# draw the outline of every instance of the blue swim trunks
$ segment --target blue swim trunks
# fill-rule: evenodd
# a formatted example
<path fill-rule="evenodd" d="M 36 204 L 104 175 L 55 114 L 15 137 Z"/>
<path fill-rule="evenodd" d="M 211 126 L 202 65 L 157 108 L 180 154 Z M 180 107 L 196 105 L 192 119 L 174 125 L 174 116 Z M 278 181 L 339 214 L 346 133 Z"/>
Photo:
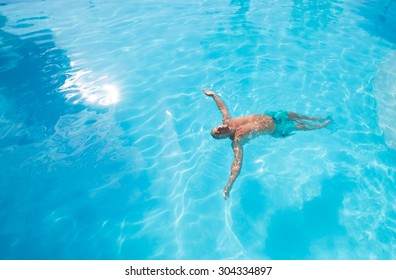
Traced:
<path fill-rule="evenodd" d="M 274 112 L 272 111 L 268 111 L 270 112 L 265 112 L 265 115 L 267 115 L 271 117 L 274 121 L 275 125 L 275 130 L 273 134 L 271 135 L 274 137 L 286 137 L 292 135 L 294 131 L 298 130 L 297 126 L 296 125 L 290 118 L 287 111 L 278 111 Z"/>

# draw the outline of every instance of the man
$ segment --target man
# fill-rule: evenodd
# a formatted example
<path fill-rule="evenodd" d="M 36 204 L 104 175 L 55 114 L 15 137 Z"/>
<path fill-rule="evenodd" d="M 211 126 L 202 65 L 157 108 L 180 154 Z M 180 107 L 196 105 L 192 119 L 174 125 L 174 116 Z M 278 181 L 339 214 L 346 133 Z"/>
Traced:
<path fill-rule="evenodd" d="M 243 155 L 242 145 L 256 136 L 264 134 L 268 134 L 277 137 L 285 137 L 293 134 L 294 131 L 301 130 L 311 130 L 323 128 L 330 124 L 330 120 L 325 120 L 325 117 L 310 117 L 291 112 L 282 111 L 274 112 L 266 112 L 265 114 L 244 116 L 245 117 L 232 118 L 224 102 L 212 91 L 207 89 L 203 89 L 205 95 L 213 97 L 218 108 L 222 114 L 222 122 L 223 124 L 212 129 L 211 134 L 214 139 L 221 139 L 230 138 L 232 141 L 232 146 L 234 153 L 234 160 L 232 164 L 230 176 L 228 182 L 224 188 L 223 193 L 225 199 L 229 198 L 229 194 L 233 184 L 240 172 L 242 163 Z M 317 122 L 324 120 L 324 122 Z"/>

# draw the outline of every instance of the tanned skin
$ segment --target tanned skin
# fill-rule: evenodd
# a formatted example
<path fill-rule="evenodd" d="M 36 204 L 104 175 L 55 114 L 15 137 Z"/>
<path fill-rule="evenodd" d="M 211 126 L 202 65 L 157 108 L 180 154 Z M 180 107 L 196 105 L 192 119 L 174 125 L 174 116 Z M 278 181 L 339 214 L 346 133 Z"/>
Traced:
<path fill-rule="evenodd" d="M 234 153 L 234 159 L 231 168 L 231 173 L 228 181 L 223 191 L 224 198 L 228 199 L 234 182 L 241 170 L 243 157 L 243 149 L 242 145 L 256 136 L 266 134 L 270 135 L 274 133 L 276 125 L 272 117 L 262 114 L 252 115 L 234 118 L 232 118 L 224 102 L 212 91 L 207 89 L 203 89 L 205 94 L 213 98 L 218 108 L 222 114 L 222 125 L 216 127 L 211 131 L 211 135 L 216 139 L 224 139 L 228 138 L 232 140 L 232 146 Z M 313 123 L 309 121 L 315 121 L 325 119 L 325 117 L 310 117 L 291 112 L 288 112 L 288 116 L 295 124 L 298 130 L 310 130 L 322 128 L 330 124 L 329 120 L 319 124 Z"/>

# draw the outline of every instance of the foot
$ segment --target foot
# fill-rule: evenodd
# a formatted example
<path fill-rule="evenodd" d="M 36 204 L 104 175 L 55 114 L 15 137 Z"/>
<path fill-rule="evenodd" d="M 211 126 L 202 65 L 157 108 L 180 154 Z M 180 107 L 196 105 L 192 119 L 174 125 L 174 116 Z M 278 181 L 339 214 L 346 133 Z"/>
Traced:
<path fill-rule="evenodd" d="M 329 120 L 327 120 L 323 123 L 318 125 L 318 128 L 322 128 L 327 126 L 330 125 L 331 121 Z"/>

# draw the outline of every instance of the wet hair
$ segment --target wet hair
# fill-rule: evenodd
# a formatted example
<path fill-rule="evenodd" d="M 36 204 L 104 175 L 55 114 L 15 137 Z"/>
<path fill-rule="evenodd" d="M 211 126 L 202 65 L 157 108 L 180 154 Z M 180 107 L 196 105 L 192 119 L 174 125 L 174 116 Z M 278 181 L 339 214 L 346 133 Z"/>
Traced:
<path fill-rule="evenodd" d="M 230 137 L 231 133 L 231 129 L 226 125 L 219 125 L 221 126 L 216 126 L 216 127 L 212 129 L 211 134 L 213 138 L 218 139 L 224 139 Z"/>

